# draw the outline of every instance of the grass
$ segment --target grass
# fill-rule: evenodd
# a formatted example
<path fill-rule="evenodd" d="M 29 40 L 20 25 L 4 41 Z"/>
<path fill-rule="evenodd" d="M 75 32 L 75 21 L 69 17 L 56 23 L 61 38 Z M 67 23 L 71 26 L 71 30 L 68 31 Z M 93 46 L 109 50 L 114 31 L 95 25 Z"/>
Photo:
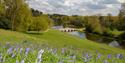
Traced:
<path fill-rule="evenodd" d="M 89 40 L 85 39 L 81 39 L 77 37 L 70 35 L 66 33 L 61 32 L 56 30 L 50 30 L 47 32 L 39 34 L 24 33 L 13 31 L 11 31 L 0 29 L 0 43 L 2 44 L 6 44 L 6 42 L 10 42 L 12 44 L 23 44 L 24 47 L 30 47 L 29 43 L 32 44 L 36 45 L 37 46 L 41 46 L 45 44 L 46 46 L 58 48 L 69 47 L 83 49 L 93 51 L 97 51 L 97 49 L 100 53 L 101 52 L 105 54 L 114 53 L 120 53 L 125 54 L 125 50 L 120 49 L 107 46 L 106 44 L 99 44 Z"/>
<path fill-rule="evenodd" d="M 10 44 L 6 45 L 4 46 L 6 47 L 0 47 L 0 63 L 125 63 L 124 59 L 125 59 L 121 54 L 119 57 L 119 54 L 110 54 L 106 55 L 99 52 L 93 52 L 95 53 L 88 51 L 83 51 L 83 50 L 80 52 L 79 53 L 77 49 L 68 49 L 64 48 L 61 50 L 60 50 L 56 48 L 52 49 L 54 48 L 42 48 L 41 50 L 38 48 L 32 49 L 34 48 L 28 48 L 16 47 L 12 46 L 8 47 L 9 45 Z"/>
<path fill-rule="evenodd" d="M 43 63 L 108 63 L 125 63 L 125 58 L 118 55 L 120 54 L 125 55 L 125 50 L 120 49 L 107 46 L 106 44 L 99 44 L 89 40 L 85 39 L 81 39 L 78 37 L 73 36 L 66 33 L 61 32 L 56 30 L 50 30 L 47 32 L 42 33 L 38 34 L 30 33 L 24 33 L 13 31 L 6 30 L 0 29 L 0 63 L 35 63 L 39 63 L 35 61 L 39 61 Z M 44 50 L 43 54 L 42 52 L 41 54 L 40 49 Z M 39 57 L 40 56 L 42 57 Z M 116 57 L 117 56 L 119 57 Z"/>

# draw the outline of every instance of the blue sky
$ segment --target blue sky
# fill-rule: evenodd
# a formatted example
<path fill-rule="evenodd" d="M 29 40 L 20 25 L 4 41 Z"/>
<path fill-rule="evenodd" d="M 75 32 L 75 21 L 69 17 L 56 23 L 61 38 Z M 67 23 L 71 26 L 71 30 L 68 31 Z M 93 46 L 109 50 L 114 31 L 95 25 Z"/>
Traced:
<path fill-rule="evenodd" d="M 107 15 L 109 13 L 114 14 L 112 15 L 117 15 L 119 12 L 120 6 L 121 8 L 121 3 L 125 2 L 123 1 L 125 0 L 29 0 L 28 4 L 29 4 L 30 7 L 43 12 L 46 13 L 52 14 L 54 13 L 58 14 L 73 15 L 94 15 L 98 14 Z"/>

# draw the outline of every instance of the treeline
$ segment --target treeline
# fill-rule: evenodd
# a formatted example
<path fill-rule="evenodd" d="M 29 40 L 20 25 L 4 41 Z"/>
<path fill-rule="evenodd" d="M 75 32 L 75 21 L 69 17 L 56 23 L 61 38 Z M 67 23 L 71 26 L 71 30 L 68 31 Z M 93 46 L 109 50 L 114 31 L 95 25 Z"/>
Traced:
<path fill-rule="evenodd" d="M 119 15 L 117 16 L 113 16 L 110 14 L 109 14 L 106 16 L 97 15 L 91 16 L 81 16 L 75 15 L 71 16 L 55 14 L 49 15 L 51 14 L 46 15 L 41 12 L 40 12 L 37 10 L 32 9 L 28 7 L 28 6 L 25 2 L 25 0 L 0 0 L 0 28 L 8 29 L 16 31 L 24 31 L 22 32 L 31 31 L 44 31 L 51 27 L 52 24 L 56 26 L 60 26 L 60 25 L 64 27 L 77 28 L 86 28 L 86 31 L 89 32 L 99 34 L 109 35 L 110 33 L 110 31 L 116 30 L 121 31 L 125 31 L 125 10 L 120 11 Z"/>
<path fill-rule="evenodd" d="M 29 31 L 42 31 L 46 30 L 50 27 L 51 21 L 48 17 L 48 15 L 41 14 L 43 13 L 36 10 L 29 8 L 27 4 L 26 5 L 25 0 L 0 0 L 0 28 L 13 30 L 14 31 L 20 31 L 24 32 Z"/>
<path fill-rule="evenodd" d="M 60 25 L 64 27 L 77 28 L 83 28 L 84 26 L 84 21 L 85 23 L 83 16 L 78 16 L 76 15 L 72 16 L 62 15 L 56 14 L 52 14 L 54 15 L 49 15 L 52 20 L 54 21 L 54 25 L 56 26 L 60 26 Z"/>
<path fill-rule="evenodd" d="M 64 27 L 79 28 L 84 28 L 85 27 L 87 32 L 89 32 L 99 34 L 109 35 L 111 33 L 109 31 L 117 30 L 118 31 L 125 31 L 125 18 L 123 14 L 123 13 L 120 12 L 118 16 L 113 16 L 110 14 L 109 14 L 106 16 L 97 15 L 89 16 L 79 16 L 75 15 L 71 16 L 63 15 L 56 14 L 50 15 L 50 18 L 54 20 L 54 24 L 55 26 L 59 26 L 62 25 Z"/>

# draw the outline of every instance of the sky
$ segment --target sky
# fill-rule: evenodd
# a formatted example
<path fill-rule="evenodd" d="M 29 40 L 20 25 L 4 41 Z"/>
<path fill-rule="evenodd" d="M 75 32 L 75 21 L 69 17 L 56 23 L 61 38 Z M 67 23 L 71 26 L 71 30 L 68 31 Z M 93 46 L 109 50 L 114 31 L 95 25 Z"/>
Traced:
<path fill-rule="evenodd" d="M 119 10 L 121 7 L 121 2 L 122 4 L 125 0 L 28 0 L 28 2 L 27 2 L 31 8 L 34 8 L 36 10 L 42 11 L 43 13 L 56 14 L 73 15 L 81 15 L 85 16 L 86 15 L 97 15 L 95 14 L 108 15 L 106 14 L 111 13 L 113 15 L 118 15 L 119 11 Z"/>

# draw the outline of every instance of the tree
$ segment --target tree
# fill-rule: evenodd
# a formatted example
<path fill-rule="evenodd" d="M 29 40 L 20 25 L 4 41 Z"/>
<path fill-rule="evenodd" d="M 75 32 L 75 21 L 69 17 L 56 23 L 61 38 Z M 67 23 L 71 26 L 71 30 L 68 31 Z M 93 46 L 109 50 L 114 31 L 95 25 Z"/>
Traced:
<path fill-rule="evenodd" d="M 125 3 L 122 3 L 122 5 L 121 9 L 119 13 L 119 21 L 117 25 L 117 28 L 120 30 L 125 30 Z"/>
<path fill-rule="evenodd" d="M 39 16 L 43 14 L 44 13 L 37 10 L 31 9 L 33 17 L 34 16 Z"/>
<path fill-rule="evenodd" d="M 88 17 L 87 21 L 88 20 L 87 24 L 86 31 L 96 33 L 102 34 L 103 32 L 103 30 L 99 20 L 98 16 L 92 16 Z"/>
<path fill-rule="evenodd" d="M 18 22 L 16 22 L 21 19 L 19 19 L 17 20 L 17 16 L 20 17 L 18 16 L 20 9 L 21 11 L 22 6 L 26 5 L 25 4 L 24 0 L 4 0 L 7 8 L 6 11 L 6 16 L 10 19 L 12 27 L 11 25 L 11 29 L 13 30 L 16 30 L 16 27 L 18 26 L 16 26 Z"/>
<path fill-rule="evenodd" d="M 32 21 L 32 15 L 31 10 L 25 2 L 25 0 L 4 0 L 5 2 L 6 8 L 7 6 L 6 11 L 6 17 L 10 20 L 11 24 L 11 28 L 12 30 L 21 31 L 27 31 Z"/>
<path fill-rule="evenodd" d="M 46 16 L 42 15 L 42 16 L 33 17 L 33 21 L 31 26 L 30 27 L 29 31 L 39 31 L 37 32 L 41 31 L 44 31 L 48 29 L 50 25 L 50 19 Z"/>
<path fill-rule="evenodd" d="M 16 22 L 16 27 L 17 25 L 16 30 L 25 32 L 28 31 L 29 28 L 32 22 L 32 15 L 30 7 L 29 9 L 27 5 L 22 5 L 20 8 L 20 9 L 17 14 L 18 17 L 15 19 L 19 22 L 17 24 Z"/>
<path fill-rule="evenodd" d="M 3 0 L 0 0 L 0 17 L 4 15 L 5 11 L 5 6 Z"/>
<path fill-rule="evenodd" d="M 9 20 L 5 17 L 0 17 L 0 28 L 6 29 L 10 29 L 11 25 L 10 20 Z"/>

